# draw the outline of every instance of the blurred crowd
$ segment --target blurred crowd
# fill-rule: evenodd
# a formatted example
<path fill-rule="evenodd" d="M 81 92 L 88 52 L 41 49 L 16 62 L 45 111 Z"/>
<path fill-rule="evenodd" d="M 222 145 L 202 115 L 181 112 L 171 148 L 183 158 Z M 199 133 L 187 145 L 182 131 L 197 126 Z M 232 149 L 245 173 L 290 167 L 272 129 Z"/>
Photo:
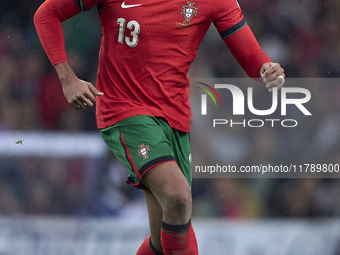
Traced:
<path fill-rule="evenodd" d="M 125 184 L 126 170 L 109 151 L 101 160 L 81 158 L 66 159 L 44 158 L 10 158 L 0 156 L 0 214 L 6 215 L 23 214 L 66 215 L 126 215 L 145 207 L 142 202 L 143 193 Z M 6 0 L 0 10 L 0 132 L 13 131 L 39 131 L 96 132 L 94 108 L 77 112 L 65 101 L 57 75 L 43 51 L 34 28 L 32 20 L 35 11 L 42 2 L 37 0 L 28 1 Z M 340 135 L 340 87 L 322 84 L 311 87 L 313 119 L 307 120 L 296 133 L 280 128 L 261 128 L 251 132 L 247 129 L 222 129 L 210 136 L 206 124 L 199 122 L 195 123 L 192 140 L 196 139 L 193 160 L 206 165 L 218 162 L 222 164 L 249 165 L 265 162 L 273 164 L 292 163 L 340 163 Z M 239 0 L 246 19 L 264 50 L 274 62 L 279 62 L 284 68 L 287 77 L 302 78 L 340 78 L 340 26 L 337 18 L 340 12 L 340 2 L 329 0 Z M 194 216 L 240 218 L 289 217 L 340 217 L 340 179 L 195 179 L 193 183 Z M 89 12 L 83 13 L 63 24 L 69 61 L 78 76 L 95 84 L 100 38 L 100 25 L 96 7 Z M 213 26 L 208 32 L 189 73 L 190 78 L 246 77 L 245 73 L 232 56 Z M 257 97 L 264 101 L 271 99 L 265 91 L 258 93 Z M 295 117 L 303 122 L 305 118 Z"/>

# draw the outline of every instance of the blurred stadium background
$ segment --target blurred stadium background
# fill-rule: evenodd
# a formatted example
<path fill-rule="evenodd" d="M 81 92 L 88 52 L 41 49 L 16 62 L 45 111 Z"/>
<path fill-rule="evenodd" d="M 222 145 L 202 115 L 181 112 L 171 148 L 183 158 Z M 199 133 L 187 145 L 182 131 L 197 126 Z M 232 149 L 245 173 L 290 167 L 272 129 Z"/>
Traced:
<path fill-rule="evenodd" d="M 64 99 L 57 76 L 41 47 L 32 22 L 33 14 L 42 1 L 2 0 L 0 11 L 0 255 L 35 254 L 133 254 L 148 232 L 146 209 L 141 192 L 124 183 L 126 173 L 124 168 L 107 149 L 96 129 L 93 108 L 77 113 Z M 194 209 L 193 215 L 201 253 L 249 255 L 266 254 L 325 254 L 340 255 L 340 179 L 194 179 L 193 186 Z M 273 60 L 283 66 L 288 77 L 301 78 L 340 78 L 340 25 L 338 20 L 340 11 L 340 1 L 328 0 L 239 0 L 247 21 L 263 48 Z M 313 120 L 297 132 L 285 132 L 281 129 L 263 128 L 249 134 L 248 129 L 227 129 L 214 135 L 207 131 L 207 127 L 199 121 L 195 123 L 192 140 L 200 141 L 193 154 L 200 162 L 216 162 L 251 165 L 260 162 L 279 164 L 292 160 L 297 163 L 303 163 L 306 149 L 311 149 L 319 163 L 340 163 L 339 143 L 340 123 L 340 86 L 321 85 L 311 88 L 313 99 Z M 89 13 L 83 13 L 63 24 L 70 63 L 79 77 L 95 84 L 100 34 L 100 26 L 97 12 L 94 7 Z M 212 25 L 205 38 L 189 73 L 190 78 L 213 77 L 247 77 L 231 55 Z M 224 141 L 231 156 L 226 158 L 225 148 L 216 145 L 215 141 Z M 264 100 L 268 99 L 268 94 L 260 91 L 258 96 Z M 19 139 L 23 139 L 23 145 L 15 143 Z"/>

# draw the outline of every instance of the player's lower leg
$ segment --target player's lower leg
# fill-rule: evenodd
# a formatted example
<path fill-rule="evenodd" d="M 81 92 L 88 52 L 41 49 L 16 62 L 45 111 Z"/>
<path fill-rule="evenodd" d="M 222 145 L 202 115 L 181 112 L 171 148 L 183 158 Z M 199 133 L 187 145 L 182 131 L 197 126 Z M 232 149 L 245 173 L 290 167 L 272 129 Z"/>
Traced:
<path fill-rule="evenodd" d="M 155 196 L 161 207 L 163 212 L 161 238 L 162 247 L 165 255 L 197 255 L 198 251 L 196 238 L 190 221 L 192 209 L 191 189 L 185 177 L 175 162 L 168 162 L 159 165 L 150 170 L 145 176 L 144 180 L 147 185 Z"/>
<path fill-rule="evenodd" d="M 179 225 L 173 225 L 163 222 L 162 227 L 161 238 L 164 254 L 168 255 L 172 254 L 191 255 L 198 255 L 198 250 L 197 243 L 194 231 L 191 225 L 191 220 L 187 224 Z"/>
<path fill-rule="evenodd" d="M 159 254 L 163 254 L 163 250 L 162 248 L 160 234 L 161 236 L 161 227 L 163 214 L 162 209 L 160 205 L 155 197 L 151 192 L 145 191 L 144 192 L 144 193 L 148 210 L 149 221 L 149 225 L 151 234 L 148 245 L 149 246 L 149 250 L 152 250 L 156 255 Z M 137 255 L 141 255 L 144 253 L 137 253 Z"/>
<path fill-rule="evenodd" d="M 159 251 L 159 250 L 155 248 L 151 240 L 150 235 L 144 240 L 144 241 L 137 251 L 136 255 L 163 255 L 164 253 Z"/>

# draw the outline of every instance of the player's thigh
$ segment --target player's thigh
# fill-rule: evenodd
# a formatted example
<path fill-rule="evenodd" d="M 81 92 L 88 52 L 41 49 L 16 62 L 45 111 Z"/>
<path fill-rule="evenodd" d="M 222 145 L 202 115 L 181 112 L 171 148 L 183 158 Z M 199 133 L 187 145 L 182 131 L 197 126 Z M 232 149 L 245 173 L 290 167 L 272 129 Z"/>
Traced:
<path fill-rule="evenodd" d="M 175 159 L 170 143 L 165 135 L 163 127 L 160 125 L 158 119 L 154 117 L 145 115 L 138 115 L 126 119 L 108 128 L 101 130 L 102 137 L 108 146 L 114 153 L 119 160 L 127 167 L 129 173 L 127 181 L 135 187 L 141 188 L 145 188 L 142 182 L 141 182 L 147 172 L 154 167 L 165 162 L 175 161 Z"/>
<path fill-rule="evenodd" d="M 168 134 L 168 140 L 170 141 L 176 161 L 179 167 L 183 173 L 187 180 L 190 186 L 191 186 L 192 181 L 191 164 L 191 152 L 189 134 L 173 129 L 172 129 L 170 134 Z"/>
<path fill-rule="evenodd" d="M 185 221 L 190 219 L 191 213 L 192 198 L 191 197 L 191 189 L 187 180 L 178 166 L 176 162 L 167 162 L 156 166 L 147 173 L 144 178 L 143 182 L 151 191 L 155 196 L 164 211 L 170 210 L 175 212 L 177 210 L 183 210 L 179 213 L 183 213 L 185 218 L 184 223 L 186 223 Z"/>

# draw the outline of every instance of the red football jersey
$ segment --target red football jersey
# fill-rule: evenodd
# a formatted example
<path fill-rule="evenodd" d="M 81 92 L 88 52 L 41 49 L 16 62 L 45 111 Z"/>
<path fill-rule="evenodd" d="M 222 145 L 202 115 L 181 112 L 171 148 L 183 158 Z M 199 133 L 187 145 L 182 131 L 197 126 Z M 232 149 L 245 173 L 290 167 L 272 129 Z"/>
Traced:
<path fill-rule="evenodd" d="M 105 94 L 97 98 L 97 104 L 96 115 L 98 128 L 105 128 L 133 115 L 149 115 L 165 118 L 171 127 L 184 132 L 190 132 L 190 113 L 189 90 L 190 81 L 187 75 L 190 65 L 195 58 L 197 50 L 212 21 L 223 38 L 232 34 L 245 25 L 237 0 L 198 0 L 194 2 L 179 0 L 118 0 L 75 0 L 82 9 L 87 11 L 91 6 L 99 4 L 102 33 L 97 84 L 97 89 Z"/>

